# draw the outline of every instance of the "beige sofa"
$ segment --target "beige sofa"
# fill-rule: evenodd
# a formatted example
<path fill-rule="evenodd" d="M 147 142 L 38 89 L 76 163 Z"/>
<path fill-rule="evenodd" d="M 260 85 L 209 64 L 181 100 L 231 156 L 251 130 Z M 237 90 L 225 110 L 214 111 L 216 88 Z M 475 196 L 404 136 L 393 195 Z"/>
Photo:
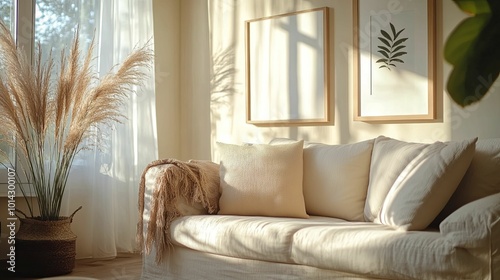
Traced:
<path fill-rule="evenodd" d="M 142 279 L 395 279 L 500 279 L 500 139 L 473 139 L 433 144 L 409 143 L 382 136 L 375 139 L 344 145 L 325 145 L 285 139 L 275 139 L 268 145 L 248 145 L 240 146 L 217 143 L 220 155 L 215 176 L 220 181 L 217 214 L 208 214 L 203 202 L 189 203 L 181 199 L 175 202 L 182 216 L 175 219 L 164 234 L 171 238 L 172 247 L 162 251 L 162 262 L 155 261 L 160 242 L 155 242 L 150 253 L 144 253 Z M 149 226 L 158 224 L 158 216 L 151 222 L 151 206 L 159 187 L 158 179 L 166 170 L 179 168 L 171 163 L 149 167 L 144 174 L 145 185 L 141 211 L 144 225 L 140 232 L 147 238 Z"/>

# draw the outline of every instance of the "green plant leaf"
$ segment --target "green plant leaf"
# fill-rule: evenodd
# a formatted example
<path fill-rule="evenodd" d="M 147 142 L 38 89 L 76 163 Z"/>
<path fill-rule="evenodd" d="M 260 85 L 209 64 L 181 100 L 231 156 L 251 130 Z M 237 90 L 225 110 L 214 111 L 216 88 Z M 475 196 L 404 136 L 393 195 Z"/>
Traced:
<path fill-rule="evenodd" d="M 389 43 L 390 42 L 385 39 L 386 38 L 378 37 L 378 38 L 379 40 L 388 47 L 391 47 L 391 44 Z"/>
<path fill-rule="evenodd" d="M 383 30 L 381 30 L 381 34 L 388 40 L 392 40 L 391 36 L 385 31 Z"/>
<path fill-rule="evenodd" d="M 398 38 L 397 37 L 397 35 L 396 30 L 393 24 L 391 23 L 390 22 L 390 26 L 394 39 Z"/>
<path fill-rule="evenodd" d="M 393 49 L 393 52 L 396 52 L 406 47 L 405 45 L 399 45 L 401 46 L 397 46 L 397 47 Z"/>
<path fill-rule="evenodd" d="M 375 62 L 385 64 L 378 68 L 386 68 L 391 70 L 391 66 L 396 68 L 396 66 L 393 62 L 405 63 L 402 59 L 393 59 L 404 55 L 408 53 L 401 50 L 407 46 L 401 44 L 409 38 L 404 38 L 396 40 L 399 35 L 405 30 L 404 28 L 399 31 L 397 31 L 395 26 L 390 22 L 390 27 L 391 31 L 382 30 L 380 31 L 383 37 L 377 37 L 383 45 L 378 45 L 378 52 L 386 59 L 380 59 Z M 390 32 L 395 36 L 392 39 L 389 33 Z"/>
<path fill-rule="evenodd" d="M 445 60 L 454 65 L 465 59 L 468 51 L 472 47 L 484 26 L 487 24 L 491 16 L 486 14 L 482 15 L 468 18 L 461 22 L 453 31 L 449 36 L 445 44 L 444 51 L 444 56 Z"/>
<path fill-rule="evenodd" d="M 378 46 L 378 48 L 387 52 L 388 54 L 390 51 L 390 49 L 384 46 Z"/>
<path fill-rule="evenodd" d="M 390 58 L 389 54 L 387 52 L 380 50 L 378 50 L 378 53 L 382 54 L 385 58 Z"/>
<path fill-rule="evenodd" d="M 404 38 L 397 40 L 392 46 L 393 48 L 399 45 L 408 40 L 408 38 Z"/>
<path fill-rule="evenodd" d="M 405 29 L 404 28 L 398 32 L 397 33 L 394 37 L 394 40 L 396 40 L 399 36 Z"/>
<path fill-rule="evenodd" d="M 487 13 L 487 14 L 491 13 L 491 10 L 487 0 L 454 0 L 454 1 L 460 9 L 469 14 L 470 14 L 474 15 Z"/>
<path fill-rule="evenodd" d="M 489 90 L 499 75 L 500 71 L 500 49 L 498 46 L 500 42 L 500 1 L 496 0 L 488 0 L 489 5 L 488 9 L 484 8 L 484 1 L 473 1 L 476 3 L 470 3 L 470 1 L 455 1 L 460 8 L 472 13 L 478 13 L 474 16 L 466 19 L 459 24 L 453 31 L 448 38 L 445 45 L 445 58 L 449 63 L 453 65 L 453 69 L 448 78 L 446 87 L 449 94 L 453 101 L 459 105 L 464 107 L 480 100 Z M 487 12 L 491 10 L 491 14 Z"/>
<path fill-rule="evenodd" d="M 399 57 L 403 55 L 407 54 L 407 52 L 400 52 L 393 54 L 392 57 L 393 58 Z"/>

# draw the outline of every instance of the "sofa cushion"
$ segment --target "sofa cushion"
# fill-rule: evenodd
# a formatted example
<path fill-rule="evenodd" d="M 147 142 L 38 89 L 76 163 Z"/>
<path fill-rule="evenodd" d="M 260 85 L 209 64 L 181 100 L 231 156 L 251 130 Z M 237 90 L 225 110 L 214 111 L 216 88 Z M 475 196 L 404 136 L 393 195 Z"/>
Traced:
<path fill-rule="evenodd" d="M 371 154 L 373 146 L 374 139 L 372 139 L 352 144 L 334 145 L 306 142 L 304 144 L 304 179 L 303 183 L 305 203 L 306 209 L 308 214 L 322 216 L 339 218 L 352 221 L 364 221 L 363 212 L 365 202 L 368 183 Z M 269 143 L 273 144 L 292 143 L 294 140 L 282 138 L 275 138 Z"/>
<path fill-rule="evenodd" d="M 327 225 L 339 220 L 331 218 L 321 217 L 311 217 L 310 219 L 251 216 L 221 215 L 197 215 L 182 217 L 175 220 L 172 224 L 170 233 L 174 243 L 183 246 L 199 251 L 234 257 L 285 263 L 291 263 L 290 253 L 294 234 L 300 229 L 310 226 Z"/>
<path fill-rule="evenodd" d="M 221 196 L 219 202 L 219 214 L 238 215 L 254 215 L 308 218 L 305 208 L 302 183 L 303 179 L 303 141 L 298 141 L 290 144 L 274 145 L 259 144 L 242 146 L 222 143 L 217 143 L 217 147 L 220 153 L 220 176 Z"/>
<path fill-rule="evenodd" d="M 489 264 L 487 260 L 489 253 L 483 250 L 477 252 L 477 247 L 473 246 L 471 251 L 464 250 L 459 246 L 455 246 L 453 233 L 445 236 L 436 231 L 423 231 L 413 232 L 394 230 L 392 227 L 368 222 L 333 222 L 329 225 L 320 225 L 313 227 L 304 227 L 294 234 L 291 256 L 294 263 L 360 275 L 360 278 L 353 279 L 391 279 L 489 279 L 484 275 L 489 275 Z"/>
<path fill-rule="evenodd" d="M 374 222 L 393 226 L 408 230 L 424 230 L 429 225 L 444 207 L 457 187 L 470 164 L 474 154 L 477 138 L 458 142 L 450 142 L 446 143 L 438 142 L 428 145 L 404 168 L 391 188 L 385 199 L 381 210 Z"/>
<path fill-rule="evenodd" d="M 410 143 L 383 136 L 379 136 L 375 140 L 372 153 L 370 168 L 369 182 L 364 210 L 365 221 L 374 221 L 379 214 L 387 194 L 398 177 L 407 165 L 428 145 L 420 143 Z"/>
<path fill-rule="evenodd" d="M 433 223 L 437 225 L 445 218 L 464 205 L 481 198 L 500 192 L 500 138 L 494 139 L 482 139 L 477 141 L 474 155 L 470 165 L 461 182 L 445 207 Z"/>
<path fill-rule="evenodd" d="M 352 221 L 364 221 L 363 212 L 368 184 L 370 161 L 373 144 L 373 140 L 369 140 L 357 143 L 342 145 L 306 144 L 304 151 L 304 194 L 307 213 L 311 215 L 334 217 Z"/>

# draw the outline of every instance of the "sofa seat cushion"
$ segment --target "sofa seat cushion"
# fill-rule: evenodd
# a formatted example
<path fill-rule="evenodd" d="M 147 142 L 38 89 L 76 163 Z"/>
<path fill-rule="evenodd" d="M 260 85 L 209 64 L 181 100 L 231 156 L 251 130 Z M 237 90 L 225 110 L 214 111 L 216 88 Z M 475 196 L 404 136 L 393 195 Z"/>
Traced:
<path fill-rule="evenodd" d="M 404 231 L 373 223 L 354 223 L 353 222 L 304 228 L 295 233 L 292 246 L 292 259 L 295 263 L 350 273 L 355 273 L 371 277 L 380 277 L 386 279 L 463 279 L 464 275 L 468 279 L 482 279 L 482 275 L 485 275 L 486 263 L 470 252 L 454 245 L 452 234 L 448 235 L 441 234 L 437 231 Z"/>
<path fill-rule="evenodd" d="M 327 225 L 337 222 L 343 222 L 343 220 L 324 217 L 311 217 L 310 219 L 252 216 L 212 215 L 198 215 L 194 216 L 186 216 L 175 220 L 171 227 L 171 236 L 174 244 L 209 253 L 242 258 L 285 263 L 292 263 L 290 256 L 292 242 L 295 234 L 298 230 L 312 226 Z"/>
<path fill-rule="evenodd" d="M 450 230 L 458 227 L 463 228 L 456 220 L 465 215 L 451 215 L 442 225 L 442 231 L 408 231 L 396 230 L 390 226 L 368 222 L 352 222 L 335 218 L 312 216 L 308 219 L 249 216 L 211 215 L 198 215 L 181 217 L 173 222 L 170 232 L 175 245 L 202 252 L 237 258 L 304 265 L 351 274 L 361 275 L 368 278 L 403 279 L 485 279 L 486 275 L 491 275 L 489 264 L 491 260 L 490 251 L 498 247 L 485 247 L 483 243 L 488 241 L 487 234 L 478 245 L 470 243 L 460 235 L 463 230 Z M 482 224 L 473 225 L 475 232 L 483 232 L 489 229 Z M 495 205 L 498 195 L 479 204 Z M 488 220 L 498 216 L 497 208 L 488 207 L 496 214 L 484 215 Z M 482 208 L 475 205 L 470 205 L 471 208 Z"/>

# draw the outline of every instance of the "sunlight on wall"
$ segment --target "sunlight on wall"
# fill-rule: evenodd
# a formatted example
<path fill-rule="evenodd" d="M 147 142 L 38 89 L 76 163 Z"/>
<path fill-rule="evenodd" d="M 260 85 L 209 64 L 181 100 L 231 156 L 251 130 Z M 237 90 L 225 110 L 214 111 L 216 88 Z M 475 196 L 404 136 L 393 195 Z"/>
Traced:
<path fill-rule="evenodd" d="M 296 0 L 247 0 L 243 1 L 211 0 L 208 4 L 209 35 L 211 70 L 204 74 L 210 76 L 210 116 L 189 111 L 194 119 L 211 119 L 211 146 L 217 141 L 234 143 L 253 142 L 265 143 L 275 137 L 285 137 L 333 144 L 355 142 L 383 135 L 407 141 L 424 142 L 443 141 L 473 137 L 486 138 L 500 137 L 500 128 L 497 123 L 500 118 L 500 112 L 497 108 L 500 103 L 500 87 L 496 86 L 488 96 L 476 106 L 463 109 L 453 104 L 443 88 L 451 70 L 449 65 L 443 61 L 442 54 L 443 42 L 451 31 L 465 16 L 455 5 L 452 0 L 447 0 L 440 2 L 442 6 L 437 12 L 437 84 L 436 100 L 437 116 L 436 121 L 405 123 L 370 123 L 353 120 L 353 84 L 354 78 L 352 45 L 353 41 L 353 21 L 351 1 L 337 0 L 300 1 Z M 313 126 L 257 126 L 246 123 L 245 76 L 245 47 L 244 22 L 248 20 L 320 7 L 330 7 L 332 26 L 331 34 L 334 44 L 330 45 L 331 67 L 333 74 L 330 104 L 333 121 L 329 125 Z M 189 93 L 191 99 L 204 98 L 206 91 L 200 89 Z M 198 149 L 196 145 L 206 140 L 190 138 L 190 144 L 183 149 Z M 204 45 L 192 48 L 186 56 L 205 51 Z M 207 23 L 193 21 L 188 29 L 193 30 Z M 186 72 L 199 68 L 198 64 L 187 67 Z M 195 5 L 193 0 L 181 5 Z M 304 56 L 297 61 L 308 60 Z M 192 38 L 191 43 L 196 44 L 196 39 Z M 192 154 L 193 158 L 202 151 Z"/>
<path fill-rule="evenodd" d="M 326 86 L 323 80 L 326 62 L 323 58 L 325 44 L 323 20 L 325 15 L 322 10 L 277 16 L 276 17 L 259 19 L 247 22 L 245 27 L 248 31 L 247 45 L 250 52 L 246 54 L 249 63 L 248 67 L 250 99 L 250 116 L 252 121 L 269 121 L 311 119 L 321 119 L 325 114 L 325 109 L 323 103 Z"/>

